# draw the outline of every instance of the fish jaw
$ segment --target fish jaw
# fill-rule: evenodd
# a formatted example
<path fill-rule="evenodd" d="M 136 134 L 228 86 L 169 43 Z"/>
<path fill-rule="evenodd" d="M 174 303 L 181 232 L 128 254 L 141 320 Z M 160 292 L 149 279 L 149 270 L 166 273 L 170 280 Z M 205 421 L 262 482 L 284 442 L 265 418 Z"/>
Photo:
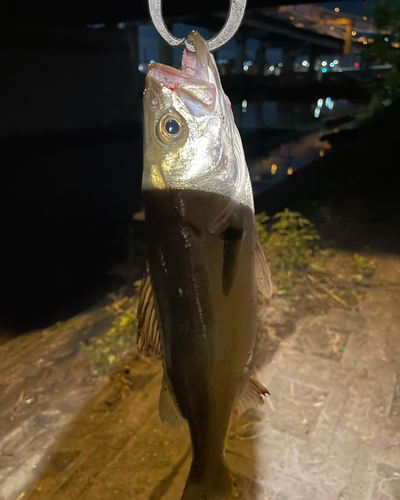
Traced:
<path fill-rule="evenodd" d="M 176 69 L 159 63 L 154 63 L 149 67 L 149 71 L 146 77 L 146 93 L 149 89 L 153 90 L 154 96 L 160 106 L 166 108 L 166 101 L 169 102 L 169 106 L 185 107 L 184 115 L 188 112 L 193 116 L 198 118 L 203 117 L 213 112 L 215 108 L 216 98 L 216 88 L 214 84 L 187 74 L 181 70 Z"/>
<path fill-rule="evenodd" d="M 168 95 L 168 91 L 174 93 L 179 97 L 194 116 L 200 117 L 215 110 L 217 94 L 216 75 L 219 82 L 219 74 L 215 71 L 216 67 L 214 58 L 209 52 L 205 41 L 197 32 L 193 31 L 188 36 L 189 42 L 193 44 L 195 48 L 195 52 L 191 52 L 185 49 L 183 53 L 181 70 L 159 63 L 150 63 L 146 81 L 145 92 L 150 87 L 155 87 L 160 98 L 163 92 Z"/>

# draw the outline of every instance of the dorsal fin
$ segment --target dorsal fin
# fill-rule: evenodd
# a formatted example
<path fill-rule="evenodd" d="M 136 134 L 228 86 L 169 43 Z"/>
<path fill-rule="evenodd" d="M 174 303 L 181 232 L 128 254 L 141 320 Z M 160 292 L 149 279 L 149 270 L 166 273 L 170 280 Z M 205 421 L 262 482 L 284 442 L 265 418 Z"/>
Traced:
<path fill-rule="evenodd" d="M 268 265 L 266 259 L 263 249 L 261 245 L 258 236 L 256 240 L 255 259 L 255 269 L 257 284 L 259 290 L 265 298 L 270 298 L 272 294 L 272 290 L 271 273 Z"/>
<path fill-rule="evenodd" d="M 137 344 L 141 350 L 151 352 L 157 356 L 161 355 L 161 345 L 160 328 L 158 323 L 155 299 L 152 287 L 151 279 L 148 267 L 147 267 L 141 284 L 140 295 L 137 313 L 138 324 L 137 335 Z"/>

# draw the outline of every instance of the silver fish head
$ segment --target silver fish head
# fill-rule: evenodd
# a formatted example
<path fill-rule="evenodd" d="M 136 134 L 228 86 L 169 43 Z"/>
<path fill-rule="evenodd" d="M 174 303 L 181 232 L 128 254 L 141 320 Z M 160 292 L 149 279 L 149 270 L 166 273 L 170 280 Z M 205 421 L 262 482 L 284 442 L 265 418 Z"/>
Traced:
<path fill-rule="evenodd" d="M 143 190 L 162 189 L 185 189 L 200 190 L 217 193 L 238 201 L 246 184 L 247 170 L 240 136 L 235 124 L 230 103 L 222 88 L 215 59 L 209 51 L 205 40 L 196 32 L 191 32 L 188 38 L 194 44 L 195 52 L 184 50 L 181 70 L 157 63 L 149 65 L 144 94 L 144 157 Z"/>

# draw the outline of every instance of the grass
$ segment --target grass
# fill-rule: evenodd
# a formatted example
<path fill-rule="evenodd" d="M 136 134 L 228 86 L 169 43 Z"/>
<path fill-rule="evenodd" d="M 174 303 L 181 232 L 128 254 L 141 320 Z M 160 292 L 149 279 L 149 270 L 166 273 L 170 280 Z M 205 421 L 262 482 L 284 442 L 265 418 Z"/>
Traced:
<path fill-rule="evenodd" d="M 374 262 L 358 254 L 351 256 L 324 247 L 322 240 L 314 224 L 299 213 L 286 209 L 270 218 L 265 213 L 261 213 L 256 216 L 256 221 L 259 237 L 271 269 L 275 295 L 282 296 L 290 305 L 303 297 L 313 300 L 317 309 L 323 309 L 334 303 L 342 307 L 351 308 L 359 305 L 363 297 L 363 291 L 358 290 L 359 286 L 364 286 L 373 277 L 376 266 Z"/>
<path fill-rule="evenodd" d="M 122 358 L 123 358 L 127 351 L 132 349 L 132 345 L 135 345 L 137 329 L 137 320 L 136 316 L 137 300 L 132 298 L 124 297 L 123 299 L 114 301 L 109 308 L 114 317 L 111 327 L 105 334 L 100 337 L 92 339 L 89 344 L 81 343 L 81 351 L 88 351 L 92 360 L 94 370 L 96 374 L 103 374 L 108 371 L 111 366 Z"/>

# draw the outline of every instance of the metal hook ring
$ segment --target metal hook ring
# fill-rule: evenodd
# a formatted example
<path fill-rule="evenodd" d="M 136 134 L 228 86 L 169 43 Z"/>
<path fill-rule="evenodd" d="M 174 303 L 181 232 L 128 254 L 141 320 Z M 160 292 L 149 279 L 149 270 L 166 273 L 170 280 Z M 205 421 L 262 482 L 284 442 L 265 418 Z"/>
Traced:
<path fill-rule="evenodd" d="M 245 11 L 247 0 L 230 0 L 230 4 L 228 17 L 222 29 L 218 34 L 206 42 L 210 51 L 215 51 L 228 42 L 236 33 L 242 21 Z M 156 29 L 162 38 L 170 45 L 175 47 L 185 43 L 188 50 L 194 52 L 195 50 L 192 44 L 188 42 L 186 38 L 178 38 L 172 35 L 165 23 L 162 12 L 162 0 L 149 0 L 149 6 L 150 16 Z"/>

